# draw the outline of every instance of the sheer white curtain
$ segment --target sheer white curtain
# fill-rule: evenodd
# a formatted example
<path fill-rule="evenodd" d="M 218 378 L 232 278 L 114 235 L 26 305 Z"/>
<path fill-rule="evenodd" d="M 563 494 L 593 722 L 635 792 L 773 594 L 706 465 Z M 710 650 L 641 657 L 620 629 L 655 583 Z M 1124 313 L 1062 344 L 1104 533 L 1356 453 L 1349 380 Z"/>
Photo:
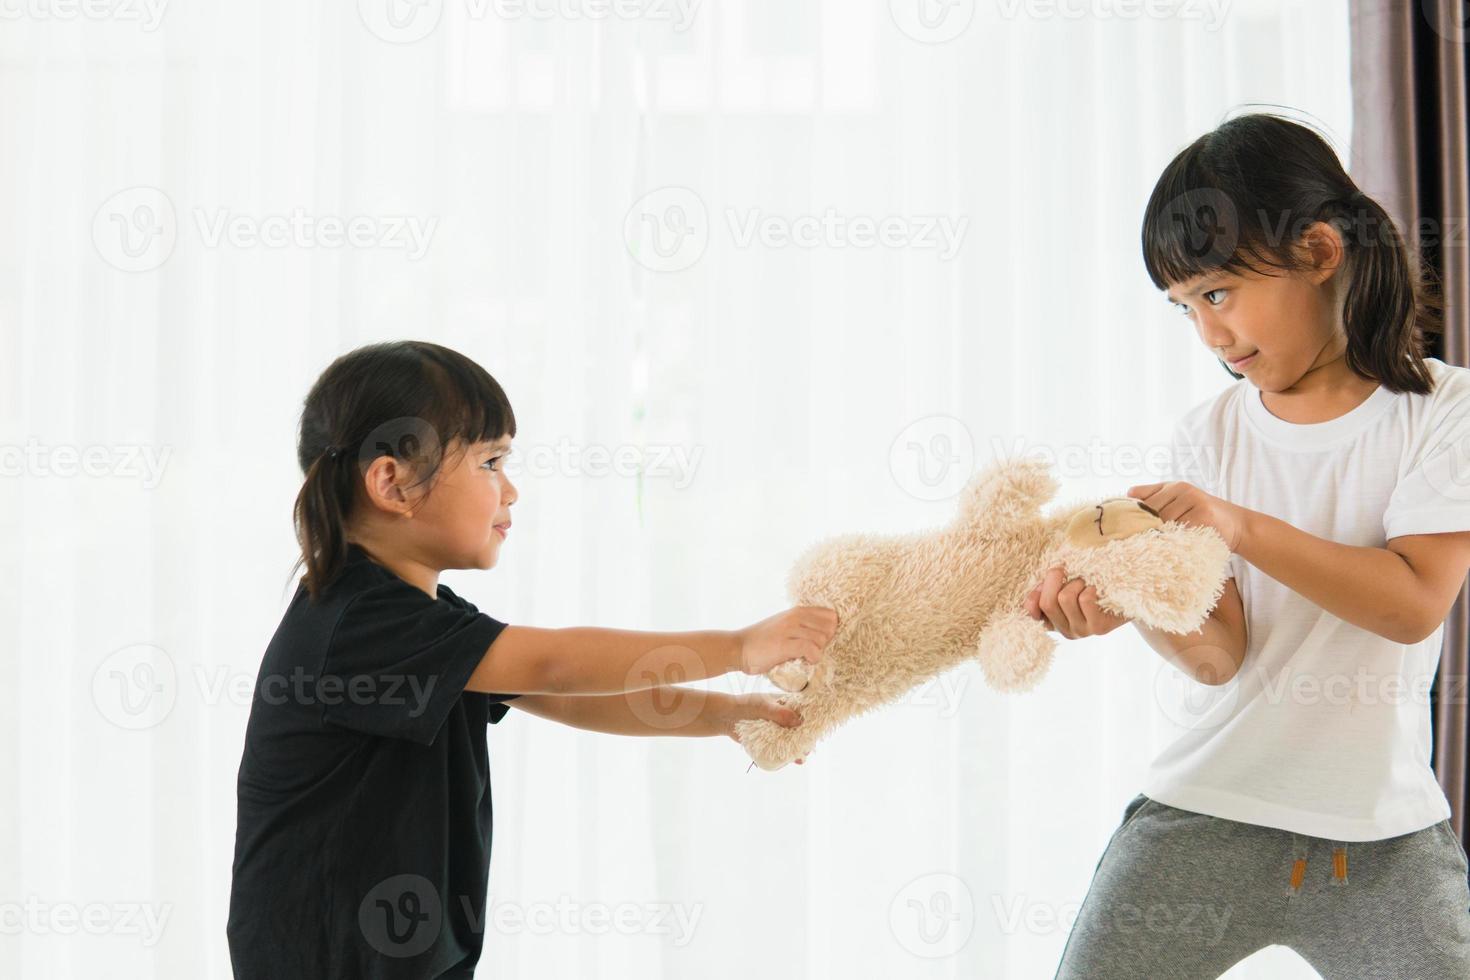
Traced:
<path fill-rule="evenodd" d="M 363 0 L 357 3 L 30 0 L 4 4 L 1 241 L 5 572 L 0 597 L 11 678 L 0 694 L 0 975 L 31 978 L 228 977 L 224 927 L 234 829 L 234 783 L 254 673 L 290 593 L 294 421 L 307 386 L 335 354 L 381 338 L 430 338 L 473 355 L 505 385 L 519 415 L 517 527 L 495 571 L 444 576 L 483 609 L 512 623 L 668 629 L 739 626 L 783 607 L 785 569 L 804 545 L 831 532 L 903 530 L 945 521 L 963 476 L 1013 451 L 1054 451 L 1067 496 L 1113 493 L 1162 477 L 1155 453 L 1180 413 L 1230 380 L 1145 279 L 1137 244 L 1141 210 L 1157 173 L 1176 151 L 1242 103 L 1287 104 L 1349 139 L 1346 0 L 1120 3 L 582 0 Z M 489 734 L 497 811 L 485 977 L 1050 977 L 1101 850 L 1168 727 L 1156 704 L 1170 670 L 1127 629 L 1062 647 L 1054 673 L 1032 696 L 997 697 L 970 667 L 840 731 L 802 767 L 751 773 L 735 743 L 589 736 L 514 712 Z M 1235 975 L 1267 976 L 1269 955 Z"/>

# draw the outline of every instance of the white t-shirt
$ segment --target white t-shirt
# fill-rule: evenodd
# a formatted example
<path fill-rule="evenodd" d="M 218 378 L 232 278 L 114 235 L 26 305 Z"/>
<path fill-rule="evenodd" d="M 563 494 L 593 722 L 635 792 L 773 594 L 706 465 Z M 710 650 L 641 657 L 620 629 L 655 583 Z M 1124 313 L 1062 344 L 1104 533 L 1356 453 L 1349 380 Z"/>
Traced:
<path fill-rule="evenodd" d="M 1155 690 L 1169 744 L 1151 761 L 1143 793 L 1180 809 L 1346 842 L 1376 840 L 1420 830 L 1450 816 L 1450 806 L 1431 768 L 1430 687 L 1440 659 L 1443 624 L 1419 644 L 1403 645 L 1343 621 L 1236 556 L 1229 563 L 1246 612 L 1247 653 L 1237 676 L 1222 686 L 1200 684 L 1165 662 Z M 1436 386 L 1430 395 L 1394 393 L 1381 385 L 1362 403 L 1341 417 L 1314 424 L 1292 424 L 1269 413 L 1256 387 L 1243 379 L 1187 412 L 1173 433 L 1174 476 L 1233 503 L 1271 515 L 1313 535 L 1353 546 L 1380 547 L 1400 535 L 1470 530 L 1470 370 L 1425 359 Z"/>

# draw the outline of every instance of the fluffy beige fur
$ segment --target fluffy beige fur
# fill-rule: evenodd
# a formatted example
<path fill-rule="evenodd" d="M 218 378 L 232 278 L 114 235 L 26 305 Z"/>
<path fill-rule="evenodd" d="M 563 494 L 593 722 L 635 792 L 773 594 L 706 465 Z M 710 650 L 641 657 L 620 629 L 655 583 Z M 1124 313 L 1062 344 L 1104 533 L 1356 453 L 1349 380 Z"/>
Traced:
<path fill-rule="evenodd" d="M 767 674 L 804 718 L 793 730 L 768 721 L 742 721 L 735 728 L 742 746 L 762 769 L 776 769 L 807 754 L 830 730 L 861 713 L 898 700 L 915 687 L 969 659 L 977 657 L 988 684 L 1001 691 L 1033 689 L 1050 667 L 1056 640 L 1043 623 L 1025 614 L 1024 598 L 1054 564 L 1095 587 L 1103 609 L 1173 633 L 1197 630 L 1218 601 L 1228 574 L 1229 547 L 1212 528 L 1163 521 L 1135 498 L 1115 497 L 1040 511 L 1059 489 L 1047 463 L 1033 456 L 998 462 L 974 477 L 961 492 L 957 516 L 944 528 L 898 536 L 848 535 L 820 542 L 796 561 L 787 583 L 791 601 L 836 609 L 840 626 L 819 665 L 794 660 Z"/>

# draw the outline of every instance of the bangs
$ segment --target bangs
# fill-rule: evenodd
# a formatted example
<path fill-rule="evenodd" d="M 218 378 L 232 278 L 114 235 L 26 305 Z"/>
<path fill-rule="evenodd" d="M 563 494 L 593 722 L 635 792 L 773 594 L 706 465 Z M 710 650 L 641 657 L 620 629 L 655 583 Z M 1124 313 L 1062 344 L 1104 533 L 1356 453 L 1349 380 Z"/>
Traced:
<path fill-rule="evenodd" d="M 1248 243 L 1237 247 L 1224 255 L 1224 249 L 1201 249 L 1194 246 L 1193 241 L 1185 232 L 1161 236 L 1145 243 L 1145 264 L 1151 281 L 1160 290 L 1212 273 L 1238 273 L 1251 272 L 1263 275 L 1272 274 L 1269 270 L 1281 267 L 1273 257 Z"/>
<path fill-rule="evenodd" d="M 471 359 L 435 345 L 423 345 L 420 349 L 426 356 L 424 366 L 428 381 L 435 393 L 430 421 L 441 435 L 444 447 L 459 439 L 467 446 L 482 442 L 491 442 L 506 436 L 515 437 L 516 421 L 512 407 L 502 388 L 486 371 Z"/>
<path fill-rule="evenodd" d="M 1161 290 L 1211 272 L 1265 272 L 1264 267 L 1283 267 L 1266 245 L 1262 229 L 1250 222 L 1250 210 L 1237 207 L 1237 201 L 1245 200 L 1243 189 L 1220 179 L 1199 160 L 1204 151 L 1204 137 L 1179 154 L 1162 173 L 1147 203 L 1141 230 L 1141 245 L 1146 272 L 1156 288 Z"/>

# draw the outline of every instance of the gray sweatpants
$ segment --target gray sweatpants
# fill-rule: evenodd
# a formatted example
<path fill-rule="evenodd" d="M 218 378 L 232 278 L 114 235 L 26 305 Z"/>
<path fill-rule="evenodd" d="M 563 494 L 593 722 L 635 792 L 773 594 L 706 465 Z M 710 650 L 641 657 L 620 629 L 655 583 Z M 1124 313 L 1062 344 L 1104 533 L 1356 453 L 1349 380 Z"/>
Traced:
<path fill-rule="evenodd" d="M 1279 944 L 1295 950 L 1327 980 L 1467 980 L 1470 976 L 1470 864 L 1448 820 L 1412 833 L 1376 841 L 1346 843 L 1223 819 L 1172 807 L 1140 794 L 1130 801 L 1101 858 L 1062 955 L 1056 980 L 1212 980 L 1262 947 Z"/>

